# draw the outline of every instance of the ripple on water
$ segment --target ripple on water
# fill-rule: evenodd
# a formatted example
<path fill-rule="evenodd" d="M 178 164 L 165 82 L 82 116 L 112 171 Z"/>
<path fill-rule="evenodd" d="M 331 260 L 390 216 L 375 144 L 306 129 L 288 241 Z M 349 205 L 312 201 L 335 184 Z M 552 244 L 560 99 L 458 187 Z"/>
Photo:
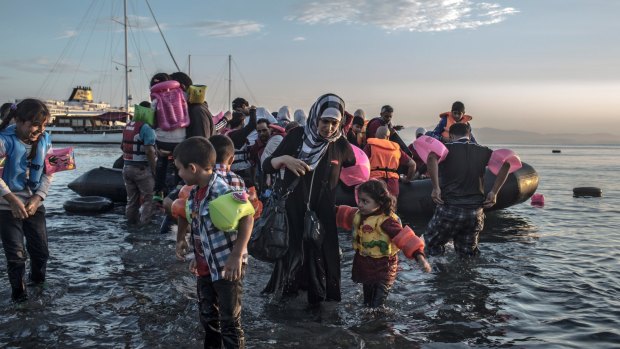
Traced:
<path fill-rule="evenodd" d="M 617 188 L 617 158 L 617 148 L 597 149 L 598 157 L 588 157 L 590 148 L 572 148 L 563 152 L 562 161 L 550 155 L 550 148 L 522 147 L 517 151 L 540 172 L 541 180 L 538 192 L 545 194 L 545 208 L 535 208 L 526 203 L 488 214 L 481 238 L 481 257 L 473 260 L 457 259 L 451 246 L 445 256 L 428 258 L 434 271 L 425 275 L 414 262 L 401 259 L 401 270 L 383 311 L 370 312 L 362 306 L 362 288 L 350 280 L 353 255 L 350 231 L 339 234 L 342 250 L 342 303 L 323 305 L 319 310 L 307 308 L 304 293 L 285 303 L 275 303 L 272 297 L 260 294 L 271 272 L 271 264 L 251 260 L 244 284 L 243 320 L 249 348 L 298 348 L 317 347 L 365 348 L 414 347 L 435 348 L 506 347 L 529 348 L 611 348 L 620 343 L 620 273 L 618 268 L 620 237 L 616 229 L 620 224 L 620 192 Z M 118 150 L 101 147 L 79 147 L 76 153 L 80 158 L 79 172 L 60 172 L 46 201 L 51 256 L 46 288 L 29 288 L 31 298 L 25 305 L 13 306 L 7 286 L 0 289 L 0 347 L 62 347 L 201 348 L 203 331 L 198 320 L 194 278 L 187 272 L 187 264 L 174 260 L 174 234 L 157 234 L 158 226 L 128 227 L 122 217 L 123 207 L 119 206 L 104 214 L 88 216 L 66 214 L 62 202 L 74 196 L 63 189 L 72 177 L 102 163 L 111 163 Z M 604 197 L 595 199 L 572 198 L 572 188 L 584 184 L 604 187 Z M 416 233 L 423 234 L 429 219 L 417 216 L 411 223 Z M 1 263 L 0 273 L 6 276 L 6 263 Z M 598 167 L 594 174 L 590 169 L 593 163 Z"/>

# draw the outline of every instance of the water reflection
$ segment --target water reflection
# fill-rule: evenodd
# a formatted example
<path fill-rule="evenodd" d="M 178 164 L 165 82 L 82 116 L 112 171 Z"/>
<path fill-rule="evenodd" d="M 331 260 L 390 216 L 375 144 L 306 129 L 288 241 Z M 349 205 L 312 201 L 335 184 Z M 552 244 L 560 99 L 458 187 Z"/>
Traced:
<path fill-rule="evenodd" d="M 426 313 L 429 324 L 428 341 L 433 342 L 464 343 L 471 344 L 490 344 L 495 341 L 488 338 L 502 336 L 502 331 L 496 326 L 506 320 L 499 314 L 502 304 L 491 296 L 493 290 L 489 285 L 497 284 L 497 281 L 489 277 L 483 277 L 478 269 L 485 267 L 476 259 L 462 259 L 458 257 L 440 257 L 433 259 L 434 277 L 429 280 L 429 302 L 434 305 Z"/>
<path fill-rule="evenodd" d="M 532 243 L 539 239 L 540 235 L 539 227 L 532 223 L 530 218 L 522 214 L 508 210 L 496 211 L 485 213 L 485 226 L 480 236 L 480 240 L 481 244 L 487 243 L 502 243 L 511 242 Z M 539 210 L 536 208 L 530 208 L 533 210 Z"/>
<path fill-rule="evenodd" d="M 555 347 L 615 348 L 620 340 L 620 306 L 617 295 L 620 290 L 619 253 L 616 247 L 620 242 L 618 212 L 617 167 L 597 168 L 597 173 L 607 173 L 606 182 L 595 184 L 606 189 L 603 199 L 589 200 L 572 198 L 570 188 L 579 185 L 574 178 L 593 181 L 589 160 L 567 161 L 565 170 L 543 158 L 536 167 L 542 178 L 553 178 L 553 182 L 540 182 L 546 197 L 546 208 L 535 208 L 526 203 L 488 214 L 481 238 L 481 257 L 469 262 L 459 259 L 450 248 L 446 256 L 429 259 L 434 266 L 433 274 L 423 274 L 414 262 L 402 259 L 402 269 L 387 302 L 388 308 L 384 314 L 368 312 L 361 304 L 361 287 L 350 280 L 352 252 L 350 232 L 339 235 L 343 252 L 342 271 L 343 302 L 323 305 L 319 310 L 307 310 L 304 293 L 287 304 L 279 304 L 260 294 L 271 272 L 272 265 L 252 260 L 244 284 L 243 321 L 249 348 L 304 348 L 313 347 L 338 348 Z M 9 287 L 0 287 L 0 347 L 62 347 L 201 348 L 203 331 L 197 319 L 194 278 L 187 272 L 187 265 L 174 259 L 174 237 L 140 229 L 127 230 L 120 206 L 106 214 L 94 216 L 67 215 L 61 204 L 75 195 L 64 190 L 74 173 L 64 172 L 55 180 L 52 195 L 46 199 L 51 258 L 48 270 L 48 286 L 42 290 L 29 288 L 31 300 L 21 307 L 11 304 Z M 102 148 L 80 149 L 80 171 L 110 162 Z M 415 217 L 410 223 L 418 235 L 423 234 L 429 218 Z M 584 173 L 575 172 L 574 163 L 584 161 Z M 1 262 L 0 277 L 6 281 L 6 262 Z M 617 159 L 617 149 L 612 149 L 606 158 Z"/>

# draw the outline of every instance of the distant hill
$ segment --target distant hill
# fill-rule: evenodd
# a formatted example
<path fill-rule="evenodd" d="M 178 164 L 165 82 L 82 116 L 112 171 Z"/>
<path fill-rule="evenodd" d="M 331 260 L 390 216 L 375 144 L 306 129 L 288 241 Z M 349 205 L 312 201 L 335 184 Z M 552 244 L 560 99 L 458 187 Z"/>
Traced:
<path fill-rule="evenodd" d="M 504 130 L 492 128 L 474 128 L 474 135 L 479 143 L 490 144 L 549 144 L 566 145 L 570 144 L 593 145 L 620 145 L 620 136 L 606 133 L 581 134 L 567 133 L 560 133 L 544 134 L 526 131 L 510 130 Z M 400 132 L 406 143 L 410 143 L 414 136 L 415 128 L 406 128 Z"/>

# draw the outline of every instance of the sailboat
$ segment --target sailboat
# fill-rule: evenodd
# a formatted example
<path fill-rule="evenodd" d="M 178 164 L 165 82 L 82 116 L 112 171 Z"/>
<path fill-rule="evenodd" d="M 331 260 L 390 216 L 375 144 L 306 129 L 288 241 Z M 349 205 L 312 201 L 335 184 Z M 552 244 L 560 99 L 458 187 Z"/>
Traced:
<path fill-rule="evenodd" d="M 94 102 L 92 88 L 88 86 L 75 86 L 67 100 L 45 100 L 51 115 L 51 119 L 47 129 L 55 143 L 88 143 L 111 144 L 120 144 L 122 140 L 122 134 L 125 124 L 132 118 L 133 106 L 129 106 L 132 98 L 129 92 L 129 74 L 132 70 L 128 64 L 128 29 L 127 0 L 123 0 L 124 51 L 124 63 L 113 62 L 124 67 L 124 107 L 113 107 L 107 102 Z M 157 23 L 158 28 L 163 38 L 163 34 Z M 157 22 L 151 9 L 151 11 L 156 24 Z"/>

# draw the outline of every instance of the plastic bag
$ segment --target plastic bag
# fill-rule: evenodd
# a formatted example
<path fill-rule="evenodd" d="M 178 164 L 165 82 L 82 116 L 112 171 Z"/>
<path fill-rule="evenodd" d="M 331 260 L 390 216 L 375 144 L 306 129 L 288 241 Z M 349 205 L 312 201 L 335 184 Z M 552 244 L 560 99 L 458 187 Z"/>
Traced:
<path fill-rule="evenodd" d="M 248 243 L 248 251 L 250 255 L 259 260 L 267 262 L 274 262 L 281 258 L 288 252 L 289 246 L 289 223 L 286 208 L 286 200 L 300 181 L 300 177 L 297 177 L 283 193 L 279 194 L 273 193 L 268 199 L 261 216 L 255 223 L 253 229 L 252 234 Z"/>
<path fill-rule="evenodd" d="M 73 147 L 69 147 L 67 148 L 51 149 L 46 156 L 45 161 L 45 174 L 51 174 L 62 171 L 73 170 L 76 168 Z"/>
<path fill-rule="evenodd" d="M 272 196 L 268 201 L 266 206 L 263 211 L 263 215 L 255 222 L 251 237 L 248 243 L 248 251 L 250 255 L 259 260 L 267 262 L 274 262 L 283 257 L 289 249 L 289 226 L 288 219 L 285 207 L 286 197 L 277 199 Z"/>

